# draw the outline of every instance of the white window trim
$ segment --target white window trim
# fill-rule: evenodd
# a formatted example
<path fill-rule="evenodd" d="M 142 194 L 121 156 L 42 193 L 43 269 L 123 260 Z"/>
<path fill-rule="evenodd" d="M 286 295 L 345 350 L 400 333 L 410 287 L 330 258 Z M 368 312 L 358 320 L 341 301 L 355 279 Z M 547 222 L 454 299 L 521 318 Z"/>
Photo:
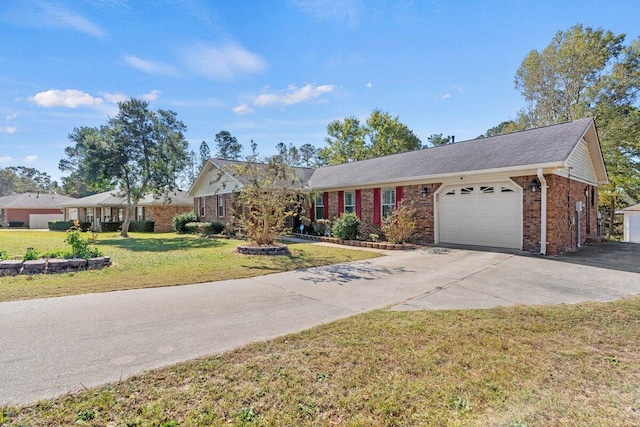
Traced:
<path fill-rule="evenodd" d="M 381 213 L 381 217 L 383 220 L 387 216 L 391 214 L 395 208 L 396 201 L 395 200 L 396 197 L 395 188 L 382 188 L 381 191 L 380 203 Z M 392 199 L 390 203 L 385 203 L 385 193 L 389 192 L 392 194 Z M 385 214 L 385 207 L 390 207 L 389 213 L 388 211 L 386 216 Z"/>
<path fill-rule="evenodd" d="M 225 216 L 224 197 L 224 195 L 217 195 L 217 217 L 222 218 Z"/>
<path fill-rule="evenodd" d="M 324 219 L 324 209 L 325 209 L 324 204 L 324 193 L 320 193 L 315 196 L 314 211 L 315 218 L 316 220 L 320 219 Z M 322 208 L 323 214 L 323 215 L 319 216 L 317 215 L 318 211 L 318 208 Z"/>
<path fill-rule="evenodd" d="M 355 213 L 356 209 L 355 191 L 345 191 L 344 194 L 344 212 L 347 213 Z M 347 197 L 348 193 L 352 195 L 352 204 L 347 204 Z M 348 208 L 352 208 L 349 211 Z"/>

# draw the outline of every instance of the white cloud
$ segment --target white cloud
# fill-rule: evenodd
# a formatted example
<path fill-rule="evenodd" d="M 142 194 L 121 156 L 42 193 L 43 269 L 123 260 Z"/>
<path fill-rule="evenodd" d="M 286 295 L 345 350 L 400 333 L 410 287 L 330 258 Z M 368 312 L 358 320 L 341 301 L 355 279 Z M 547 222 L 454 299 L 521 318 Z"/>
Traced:
<path fill-rule="evenodd" d="M 123 102 L 130 98 L 127 95 L 118 93 L 114 94 L 106 93 L 102 93 L 103 98 L 106 102 L 115 104 L 119 102 Z"/>
<path fill-rule="evenodd" d="M 38 93 L 29 99 L 40 106 L 49 108 L 54 107 L 61 106 L 75 109 L 80 106 L 99 106 L 103 103 L 103 99 L 94 97 L 79 90 L 69 89 L 64 91 L 58 90 L 50 90 Z"/>
<path fill-rule="evenodd" d="M 299 89 L 294 85 L 290 85 L 284 95 L 268 94 L 259 95 L 253 104 L 261 107 L 275 105 L 286 106 L 308 101 L 319 97 L 324 94 L 329 93 L 333 90 L 334 86 L 332 85 L 325 85 L 317 86 L 310 84 L 308 84 Z"/>
<path fill-rule="evenodd" d="M 127 63 L 133 67 L 139 70 L 149 74 L 155 74 L 174 75 L 174 76 L 179 74 L 178 70 L 172 66 L 164 63 L 147 61 L 132 55 L 125 55 L 124 58 Z"/>
<path fill-rule="evenodd" d="M 249 74 L 259 73 L 266 69 L 267 65 L 264 59 L 258 55 L 250 52 L 241 46 L 235 43 L 228 44 L 223 46 L 212 46 L 198 42 L 193 46 L 185 50 L 183 54 L 186 65 L 193 71 L 205 77 L 216 80 L 232 80 L 237 77 Z"/>
<path fill-rule="evenodd" d="M 70 10 L 48 4 L 42 3 L 41 7 L 43 14 L 41 18 L 41 23 L 46 26 L 65 28 L 70 28 L 98 38 L 103 38 L 106 34 L 102 28 L 80 15 Z"/>
<path fill-rule="evenodd" d="M 38 156 L 34 155 L 28 155 L 30 156 L 25 156 L 23 160 L 24 163 L 32 163 L 38 160 L 39 158 Z"/>
<path fill-rule="evenodd" d="M 6 116 L 5 115 L 5 120 L 8 121 L 14 120 L 18 117 L 17 113 L 13 113 Z"/>
<path fill-rule="evenodd" d="M 453 96 L 449 93 L 447 93 L 443 95 L 440 97 L 443 99 L 451 99 L 452 97 Z"/>
<path fill-rule="evenodd" d="M 248 105 L 245 103 L 243 103 L 233 108 L 234 113 L 238 115 L 244 115 L 253 113 L 253 109 Z"/>
<path fill-rule="evenodd" d="M 459 93 L 464 94 L 466 91 L 466 87 L 456 84 L 452 85 L 451 84 L 451 88 L 455 90 Z"/>
<path fill-rule="evenodd" d="M 359 16 L 363 13 L 363 5 L 361 0 L 291 0 L 291 3 L 299 8 L 305 13 L 317 20 L 322 21 L 334 20 L 340 23 L 347 24 L 351 26 L 357 25 Z"/>
<path fill-rule="evenodd" d="M 160 91 L 155 89 L 150 92 L 149 93 L 140 95 L 141 98 L 147 101 L 154 101 L 163 93 Z"/>
<path fill-rule="evenodd" d="M 11 134 L 15 133 L 16 129 L 15 127 L 6 127 L 4 128 L 0 127 L 0 133 L 6 133 Z"/>
<path fill-rule="evenodd" d="M 13 161 L 13 158 L 8 156 L 2 156 L 4 157 L 0 157 L 0 163 L 9 163 Z"/>
<path fill-rule="evenodd" d="M 373 86 L 374 85 L 370 82 L 366 84 L 367 89 L 368 88 L 372 88 Z"/>

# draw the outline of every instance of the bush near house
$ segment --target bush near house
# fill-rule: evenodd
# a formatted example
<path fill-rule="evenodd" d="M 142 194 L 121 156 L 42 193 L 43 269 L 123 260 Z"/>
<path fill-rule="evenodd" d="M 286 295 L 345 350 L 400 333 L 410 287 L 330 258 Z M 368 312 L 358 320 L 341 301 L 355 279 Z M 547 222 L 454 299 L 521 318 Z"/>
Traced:
<path fill-rule="evenodd" d="M 117 222 L 101 222 L 100 229 L 104 232 L 116 232 L 120 231 L 122 226 L 122 222 L 115 221 Z"/>
<path fill-rule="evenodd" d="M 74 226 L 74 220 L 63 221 L 65 220 L 58 220 L 56 221 L 48 221 L 48 229 L 52 231 L 66 231 L 70 229 L 70 228 Z M 81 231 L 88 231 L 91 227 L 92 222 L 78 222 L 78 226 L 80 227 Z"/>
<path fill-rule="evenodd" d="M 180 214 L 175 215 L 173 218 L 173 230 L 180 234 L 188 233 L 186 226 L 189 223 L 199 222 L 196 214 L 192 211 L 188 211 Z"/>
<path fill-rule="evenodd" d="M 26 224 L 25 223 L 24 221 L 9 221 L 9 223 L 8 223 L 10 228 L 17 228 L 22 227 Z"/>
<path fill-rule="evenodd" d="M 387 239 L 391 243 L 403 243 L 407 241 L 416 229 L 416 210 L 411 204 L 407 204 L 403 199 L 392 212 L 391 214 L 384 219 L 381 229 Z"/>
<path fill-rule="evenodd" d="M 226 227 L 224 223 L 217 221 L 212 222 L 192 222 L 185 224 L 185 228 L 187 233 L 195 234 L 212 235 L 220 234 L 224 231 Z"/>
<path fill-rule="evenodd" d="M 128 231 L 133 232 L 154 232 L 155 222 L 150 220 L 135 220 L 130 222 Z"/>
<path fill-rule="evenodd" d="M 358 229 L 361 223 L 360 219 L 358 217 L 355 213 L 343 213 L 340 217 L 335 220 L 332 227 L 332 232 L 333 236 L 339 239 L 344 240 L 355 240 L 358 235 Z"/>

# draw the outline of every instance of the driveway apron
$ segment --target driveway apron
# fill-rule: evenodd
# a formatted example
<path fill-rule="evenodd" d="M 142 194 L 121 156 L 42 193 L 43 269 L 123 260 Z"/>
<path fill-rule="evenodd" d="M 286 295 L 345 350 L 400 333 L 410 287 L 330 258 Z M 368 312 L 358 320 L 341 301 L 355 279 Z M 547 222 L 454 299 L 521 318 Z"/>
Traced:
<path fill-rule="evenodd" d="M 145 370 L 221 352 L 249 343 L 300 331 L 324 323 L 379 308 L 402 310 L 454 308 L 482 308 L 515 304 L 567 303 L 591 300 L 609 300 L 640 293 L 640 273 L 631 271 L 616 271 L 598 267 L 558 262 L 543 258 L 500 253 L 454 249 L 438 251 L 420 249 L 415 251 L 388 252 L 387 256 L 369 260 L 237 280 L 181 286 L 0 303 L 0 405 L 27 403 L 81 389 L 120 380 Z"/>

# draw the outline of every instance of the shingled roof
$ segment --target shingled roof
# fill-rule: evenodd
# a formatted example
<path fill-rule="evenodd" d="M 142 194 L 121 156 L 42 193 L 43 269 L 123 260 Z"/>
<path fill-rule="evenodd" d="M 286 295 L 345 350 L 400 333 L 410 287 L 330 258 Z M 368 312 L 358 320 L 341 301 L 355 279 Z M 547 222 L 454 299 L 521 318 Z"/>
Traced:
<path fill-rule="evenodd" d="M 69 208 L 78 207 L 120 206 L 126 206 L 126 197 L 116 191 L 108 191 L 77 199 L 72 199 L 60 205 Z M 161 194 L 157 197 L 150 193 L 144 197 L 139 201 L 138 206 L 164 205 L 164 204 L 181 205 L 193 205 L 193 197 L 189 197 L 185 191 L 173 190 L 165 194 Z"/>
<path fill-rule="evenodd" d="M 0 197 L 0 208 L 7 209 L 58 209 L 66 202 L 76 200 L 70 197 L 61 195 L 55 193 L 33 192 L 25 193 Z"/>
<path fill-rule="evenodd" d="M 427 179 L 459 173 L 508 170 L 521 168 L 562 166 L 593 123 L 593 119 L 587 118 L 574 121 L 523 131 L 408 152 L 377 158 L 316 169 L 307 184 L 310 189 L 324 189 L 370 185 L 384 183 L 400 182 L 404 180 Z"/>

